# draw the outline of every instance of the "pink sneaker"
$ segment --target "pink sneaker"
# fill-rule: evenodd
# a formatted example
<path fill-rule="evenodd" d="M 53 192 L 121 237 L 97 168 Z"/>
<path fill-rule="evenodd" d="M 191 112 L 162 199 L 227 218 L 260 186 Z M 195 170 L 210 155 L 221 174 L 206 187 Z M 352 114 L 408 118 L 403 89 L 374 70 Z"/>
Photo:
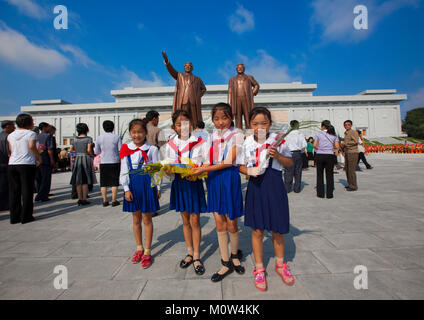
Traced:
<path fill-rule="evenodd" d="M 143 253 L 144 255 L 144 250 L 137 250 L 134 254 L 131 260 L 132 263 L 134 264 L 139 263 L 142 259 Z"/>

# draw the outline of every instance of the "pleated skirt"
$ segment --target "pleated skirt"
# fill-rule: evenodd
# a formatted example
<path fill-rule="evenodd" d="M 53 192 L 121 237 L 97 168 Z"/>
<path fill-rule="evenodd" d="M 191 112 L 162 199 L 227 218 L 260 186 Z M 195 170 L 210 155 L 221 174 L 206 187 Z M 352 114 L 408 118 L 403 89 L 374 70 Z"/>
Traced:
<path fill-rule="evenodd" d="M 250 177 L 247 189 L 245 203 L 245 225 L 250 227 L 255 230 L 265 230 L 285 234 L 289 232 L 289 209 L 287 193 L 284 184 L 281 171 L 271 168 L 267 168 L 264 174 L 257 177 Z"/>
<path fill-rule="evenodd" d="M 160 207 L 157 195 L 157 187 L 151 187 L 151 179 L 149 175 L 130 174 L 130 190 L 133 196 L 133 201 L 127 201 L 124 195 L 123 206 L 123 212 L 134 212 L 139 211 L 142 213 L 153 213 L 159 210 Z"/>
<path fill-rule="evenodd" d="M 76 157 L 74 167 L 73 165 L 73 170 L 70 183 L 72 185 L 80 185 L 84 184 L 93 185 L 97 183 L 96 175 L 95 175 L 93 167 L 93 161 L 89 155 L 82 154 L 78 154 Z"/>
<path fill-rule="evenodd" d="M 228 214 L 229 220 L 234 220 L 243 216 L 244 215 L 243 208 L 243 203 L 241 187 L 241 181 L 238 166 L 232 166 L 232 167 L 217 171 L 210 171 L 207 181 L 208 188 L 207 201 L 207 212 L 216 212 L 219 214 Z"/>
<path fill-rule="evenodd" d="M 189 181 L 186 178 L 182 179 L 179 174 L 175 174 L 175 177 L 171 185 L 170 205 L 169 209 L 178 212 L 185 212 L 197 214 L 203 213 L 207 212 L 207 208 L 203 184 L 203 180 Z"/>

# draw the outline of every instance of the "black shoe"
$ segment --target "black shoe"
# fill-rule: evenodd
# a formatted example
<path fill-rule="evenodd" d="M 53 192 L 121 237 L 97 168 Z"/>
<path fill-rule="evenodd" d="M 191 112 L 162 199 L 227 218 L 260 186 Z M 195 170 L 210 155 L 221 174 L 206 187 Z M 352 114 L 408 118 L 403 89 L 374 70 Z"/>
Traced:
<path fill-rule="evenodd" d="M 369 167 L 366 168 L 368 169 L 373 169 L 373 167 L 371 166 Z"/>
<path fill-rule="evenodd" d="M 26 220 L 22 220 L 21 224 L 22 223 L 23 224 L 35 221 L 35 219 L 32 215 L 30 218 Z"/>
<path fill-rule="evenodd" d="M 234 267 L 234 270 L 239 274 L 243 274 L 245 273 L 245 269 L 241 264 L 238 266 L 234 265 L 233 261 L 232 263 Z M 238 250 L 237 254 L 231 254 L 230 258 L 231 260 L 236 259 L 241 260 L 243 256 L 243 254 L 241 250 Z"/>
<path fill-rule="evenodd" d="M 114 207 L 120 205 L 120 202 L 118 201 L 113 201 L 111 205 L 113 206 L 111 207 Z"/>
<path fill-rule="evenodd" d="M 349 187 L 345 189 L 347 190 L 345 191 L 357 191 L 357 189 L 354 189 Z"/>
<path fill-rule="evenodd" d="M 324 195 L 320 196 L 322 195 L 317 195 L 317 197 L 322 198 L 324 198 Z"/>
<path fill-rule="evenodd" d="M 211 280 L 213 282 L 218 282 L 223 280 L 226 276 L 230 274 L 234 271 L 234 267 L 231 261 L 223 261 L 221 258 L 221 264 L 229 269 L 223 274 L 222 275 L 218 273 L 218 272 L 212 275 Z"/>
<path fill-rule="evenodd" d="M 55 195 L 53 194 L 48 194 L 49 197 L 50 195 L 50 197 Z"/>
<path fill-rule="evenodd" d="M 193 256 L 188 254 L 185 258 L 189 257 L 192 259 L 188 262 L 184 260 L 186 259 L 181 260 L 180 264 L 180 268 L 186 268 L 192 264 L 193 262 Z"/>
<path fill-rule="evenodd" d="M 329 195 L 331 196 L 326 196 L 327 199 L 332 199 L 333 197 L 333 195 Z"/>
<path fill-rule="evenodd" d="M 109 202 L 107 201 L 105 202 L 103 202 L 103 207 L 105 207 L 109 206 Z M 112 204 L 113 206 L 113 203 Z"/>
<path fill-rule="evenodd" d="M 193 259 L 193 264 L 195 272 L 198 275 L 203 275 L 205 273 L 205 269 L 203 264 L 201 260 L 199 259 L 195 259 L 194 261 Z M 200 265 L 196 266 L 195 267 L 194 262 L 200 262 Z"/>

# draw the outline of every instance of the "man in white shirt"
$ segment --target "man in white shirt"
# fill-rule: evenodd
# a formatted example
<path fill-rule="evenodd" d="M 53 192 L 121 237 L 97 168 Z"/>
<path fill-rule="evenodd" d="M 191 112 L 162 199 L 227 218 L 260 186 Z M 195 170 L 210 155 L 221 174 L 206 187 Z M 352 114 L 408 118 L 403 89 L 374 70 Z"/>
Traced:
<path fill-rule="evenodd" d="M 299 193 L 301 190 L 302 164 L 302 155 L 307 145 L 305 137 L 298 129 L 299 127 L 299 122 L 296 120 L 292 120 L 290 123 L 292 130 L 285 138 L 286 142 L 285 143 L 291 151 L 293 164 L 291 167 L 285 167 L 284 174 L 284 181 L 287 193 L 292 192 L 292 188 L 295 193 Z M 293 184 L 293 177 L 294 179 L 294 187 Z"/>

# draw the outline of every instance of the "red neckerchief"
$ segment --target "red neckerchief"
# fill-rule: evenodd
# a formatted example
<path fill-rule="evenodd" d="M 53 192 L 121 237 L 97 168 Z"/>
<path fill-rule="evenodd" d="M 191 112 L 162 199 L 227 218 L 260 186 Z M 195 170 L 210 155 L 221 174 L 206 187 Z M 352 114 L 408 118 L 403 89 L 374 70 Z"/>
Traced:
<path fill-rule="evenodd" d="M 212 166 L 214 161 L 214 160 L 218 158 L 219 152 L 219 145 L 231 139 L 237 132 L 235 129 L 233 132 L 228 135 L 224 140 L 224 138 L 213 140 L 212 141 L 211 147 L 209 151 L 210 163 Z"/>
<path fill-rule="evenodd" d="M 196 141 L 188 143 L 183 149 L 184 150 L 179 150 L 174 141 L 174 139 L 168 142 L 168 145 L 177 153 L 178 157 L 178 163 L 181 163 L 181 159 L 182 153 L 184 153 L 188 151 L 190 152 L 194 147 L 201 144 L 205 142 L 200 136 Z"/>
<path fill-rule="evenodd" d="M 146 152 L 145 151 L 140 149 L 139 147 L 133 150 L 129 148 L 127 144 L 123 144 L 120 151 L 120 159 L 121 159 L 133 154 L 138 151 L 141 151 L 142 156 L 144 159 L 144 160 L 146 164 L 149 160 Z"/>

